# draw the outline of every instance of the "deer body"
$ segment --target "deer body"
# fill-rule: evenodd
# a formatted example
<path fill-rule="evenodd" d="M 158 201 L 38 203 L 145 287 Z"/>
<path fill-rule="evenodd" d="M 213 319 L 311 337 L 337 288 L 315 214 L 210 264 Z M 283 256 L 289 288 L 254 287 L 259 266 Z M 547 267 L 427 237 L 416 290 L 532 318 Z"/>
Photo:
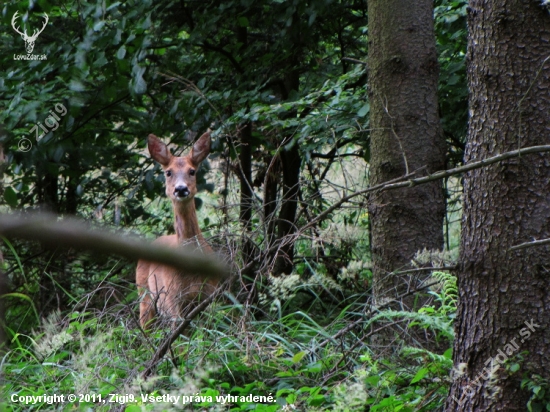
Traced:
<path fill-rule="evenodd" d="M 176 235 L 161 236 L 154 243 L 176 248 L 184 246 L 195 248 L 198 253 L 212 253 L 213 251 L 204 238 L 199 227 L 194 200 L 196 192 L 196 172 L 201 163 L 207 156 L 210 150 L 210 135 L 208 131 L 195 143 L 191 151 L 187 156 L 179 157 L 173 156 L 165 144 L 152 134 L 148 136 L 148 146 L 151 157 L 161 164 L 166 176 L 166 193 L 172 202 L 174 213 Z M 139 260 L 136 272 L 136 281 L 140 295 L 140 323 L 144 328 L 154 318 L 157 313 L 170 318 L 174 321 L 183 316 L 186 308 L 201 297 L 207 296 L 215 290 L 218 284 L 218 280 L 212 279 L 207 281 L 193 273 L 186 273 L 178 271 L 171 267 L 162 265 L 152 262 Z"/>

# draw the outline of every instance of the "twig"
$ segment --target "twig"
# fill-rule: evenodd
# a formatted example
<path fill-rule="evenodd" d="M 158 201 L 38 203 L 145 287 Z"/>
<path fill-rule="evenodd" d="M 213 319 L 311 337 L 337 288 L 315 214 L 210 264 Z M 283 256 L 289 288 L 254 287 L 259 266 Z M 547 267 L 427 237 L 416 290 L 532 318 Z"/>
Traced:
<path fill-rule="evenodd" d="M 388 274 L 391 275 L 398 275 L 411 273 L 427 271 L 436 271 L 441 270 L 452 271 L 457 269 L 457 265 L 451 265 L 453 266 L 432 267 L 418 268 L 400 271 L 392 272 Z"/>
<path fill-rule="evenodd" d="M 145 379 L 150 376 L 156 366 L 171 347 L 172 343 L 181 335 L 195 317 L 201 313 L 224 289 L 224 287 L 220 287 L 212 294 L 193 309 L 184 319 L 181 323 L 169 336 L 161 345 L 157 350 L 147 367 L 142 374 L 142 378 Z"/>
<path fill-rule="evenodd" d="M 357 64 L 361 64 L 367 66 L 368 66 L 368 63 L 364 61 L 348 57 L 343 57 L 341 60 L 349 61 Z"/>
<path fill-rule="evenodd" d="M 517 250 L 526 248 L 533 247 L 550 244 L 550 239 L 543 239 L 539 240 L 536 240 L 531 242 L 527 242 L 519 244 L 510 248 L 509 251 Z"/>
<path fill-rule="evenodd" d="M 427 176 L 419 178 L 408 178 L 418 173 L 417 171 L 411 173 L 384 183 L 356 192 L 344 197 L 320 214 L 301 229 L 308 228 L 324 218 L 343 204 L 355 197 L 372 192 L 379 192 L 414 186 L 445 178 L 483 167 L 488 165 L 519 156 L 534 153 L 546 152 L 550 151 L 550 145 L 542 145 L 540 146 L 534 146 L 508 152 L 476 162 L 471 163 L 455 168 L 436 172 Z"/>
<path fill-rule="evenodd" d="M 534 146 L 503 153 L 477 162 L 473 162 L 456 168 L 440 171 L 434 173 L 420 178 L 411 178 L 427 167 L 424 167 L 405 175 L 391 180 L 356 192 L 343 197 L 338 201 L 320 213 L 301 228 L 300 229 L 301 234 L 311 227 L 316 226 L 319 222 L 323 220 L 331 213 L 339 208 L 345 203 L 356 197 L 369 193 L 411 187 L 463 173 L 505 160 L 523 155 L 535 153 L 550 152 L 550 145 L 542 145 L 540 146 Z M 279 245 L 274 245 L 247 264 L 242 270 L 245 271 L 257 261 L 275 251 L 281 246 Z"/>
<path fill-rule="evenodd" d="M 387 324 L 385 324 L 376 329 L 370 331 L 364 335 L 353 344 L 348 350 L 344 351 L 341 355 L 341 360 L 335 363 L 334 367 L 328 373 L 329 377 L 336 372 L 339 367 L 340 362 L 341 362 L 347 358 L 349 354 L 351 354 L 356 347 L 363 343 L 365 339 L 380 332 L 385 329 L 389 327 L 397 325 L 397 324 L 405 321 L 405 319 L 400 319 Z M 328 377 L 318 386 L 323 387 L 329 379 Z"/>
<path fill-rule="evenodd" d="M 443 171 L 439 171 L 424 177 L 408 180 L 407 182 L 397 183 L 388 185 L 379 191 L 396 189 L 398 188 L 409 187 L 452 176 L 493 164 L 505 160 L 527 154 L 546 152 L 550 151 L 550 145 L 542 145 L 540 146 L 533 146 L 508 152 L 476 162 L 471 163 L 455 168 Z"/>
<path fill-rule="evenodd" d="M 353 198 L 371 192 L 378 190 L 383 190 L 389 183 L 401 181 L 415 175 L 419 170 L 392 180 L 388 182 L 374 186 L 368 188 L 351 194 L 344 197 L 321 213 L 302 228 L 302 230 L 314 225 L 323 219 L 339 207 Z"/>

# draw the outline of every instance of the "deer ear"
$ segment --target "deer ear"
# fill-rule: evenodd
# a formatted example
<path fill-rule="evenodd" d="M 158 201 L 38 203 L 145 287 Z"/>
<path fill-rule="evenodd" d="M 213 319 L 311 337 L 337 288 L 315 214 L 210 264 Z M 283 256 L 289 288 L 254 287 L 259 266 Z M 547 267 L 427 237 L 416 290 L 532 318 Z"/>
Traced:
<path fill-rule="evenodd" d="M 207 157 L 210 152 L 211 141 L 210 130 L 209 130 L 201 136 L 195 143 L 190 154 L 191 159 L 194 164 L 198 165 Z"/>
<path fill-rule="evenodd" d="M 163 166 L 167 166 L 172 158 L 172 155 L 169 150 L 165 143 L 162 142 L 159 138 L 152 134 L 147 137 L 148 149 L 152 158 Z"/>

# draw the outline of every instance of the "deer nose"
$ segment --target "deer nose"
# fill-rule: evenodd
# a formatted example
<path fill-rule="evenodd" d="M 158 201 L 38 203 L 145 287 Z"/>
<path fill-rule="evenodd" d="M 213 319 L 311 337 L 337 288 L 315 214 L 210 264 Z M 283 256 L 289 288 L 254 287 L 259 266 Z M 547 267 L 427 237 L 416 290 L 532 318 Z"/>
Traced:
<path fill-rule="evenodd" d="M 190 192 L 187 186 L 185 185 L 178 185 L 180 186 L 176 186 L 174 190 L 174 195 L 177 197 L 185 197 L 189 196 Z"/>

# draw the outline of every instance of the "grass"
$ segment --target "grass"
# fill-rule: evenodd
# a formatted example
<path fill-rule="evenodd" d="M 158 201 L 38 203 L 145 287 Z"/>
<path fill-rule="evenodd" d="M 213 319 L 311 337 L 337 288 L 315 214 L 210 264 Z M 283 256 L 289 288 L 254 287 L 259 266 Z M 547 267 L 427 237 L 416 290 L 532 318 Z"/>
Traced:
<path fill-rule="evenodd" d="M 0 397 L 3 411 L 38 410 L 116 410 L 137 411 L 170 410 L 175 407 L 186 410 L 250 410 L 263 411 L 286 410 L 350 410 L 395 411 L 432 410 L 443 403 L 446 395 L 446 380 L 451 366 L 450 349 L 443 354 L 433 353 L 425 349 L 397 346 L 398 351 L 388 357 L 377 357 L 370 347 L 372 329 L 383 323 L 405 322 L 411 327 L 429 328 L 449 345 L 447 329 L 452 313 L 452 288 L 444 288 L 436 295 L 444 302 L 414 316 L 389 311 L 373 316 L 365 310 L 366 295 L 350 295 L 339 305 L 322 305 L 327 311 L 319 314 L 323 290 L 317 285 L 309 313 L 294 309 L 298 296 L 281 303 L 278 310 L 253 317 L 249 309 L 229 299 L 221 300 L 205 311 L 193 326 L 189 335 L 180 337 L 174 344 L 170 355 L 156 366 L 156 375 L 144 382 L 140 375 L 167 333 L 164 329 L 146 335 L 136 326 L 136 308 L 130 304 L 106 302 L 103 310 L 88 309 L 81 312 L 55 313 L 43 321 L 40 328 L 27 336 L 14 336 L 10 350 L 1 360 L 2 386 Z M 48 404 L 53 399 L 36 397 L 55 394 L 84 395 L 75 402 Z M 33 396 L 40 400 L 33 405 L 8 401 L 14 393 L 18 397 Z M 443 281 L 452 284 L 453 278 L 448 275 Z"/>
<path fill-rule="evenodd" d="M 257 284 L 258 299 L 256 307 L 246 306 L 238 290 L 229 291 L 195 320 L 187 335 L 178 338 L 170 351 L 155 368 L 155 374 L 145 381 L 140 377 L 169 332 L 168 328 L 145 334 L 137 324 L 137 294 L 132 280 L 135 267 L 112 260 L 100 263 L 90 258 L 59 259 L 69 265 L 60 268 L 55 260 L 25 266 L 16 253 L 21 247 L 10 247 L 14 256 L 12 276 L 22 286 L 8 298 L 7 318 L 10 329 L 10 350 L 0 358 L 0 411 L 54 410 L 143 411 L 171 410 L 232 411 L 250 410 L 261 411 L 425 411 L 436 410 L 444 403 L 450 382 L 452 326 L 456 305 L 456 280 L 449 274 L 434 274 L 438 287 L 428 291 L 433 297 L 433 304 L 413 313 L 373 309 L 369 287 L 372 277 L 368 255 L 368 216 L 363 209 L 337 213 L 315 238 L 305 234 L 296 242 L 297 261 L 293 275 L 275 278 L 264 268 L 261 286 Z M 241 229 L 236 208 L 230 208 L 228 216 L 210 206 L 221 203 L 221 195 L 204 193 L 203 198 L 210 207 L 199 210 L 199 221 L 218 235 L 210 242 L 237 263 Z M 167 231 L 172 213 L 167 201 L 150 205 L 152 219 L 135 227 L 151 237 Z M 55 312 L 39 322 L 44 310 L 40 302 L 55 303 L 57 296 L 45 296 L 41 288 L 51 284 L 68 304 L 62 313 Z M 407 346 L 404 339 L 412 331 L 426 331 L 437 343 L 437 349 L 421 345 Z M 263 234 L 258 217 L 254 223 L 259 228 L 249 236 L 261 241 Z M 65 395 L 65 403 L 52 403 L 51 395 Z M 33 403 L 11 402 L 12 395 L 24 400 L 27 395 Z M 457 213 L 450 218 L 449 231 L 456 229 Z M 391 331 L 385 341 L 377 338 L 381 330 Z M 66 401 L 69 394 L 78 395 L 75 401 Z M 228 202 L 238 202 L 229 195 Z"/>

